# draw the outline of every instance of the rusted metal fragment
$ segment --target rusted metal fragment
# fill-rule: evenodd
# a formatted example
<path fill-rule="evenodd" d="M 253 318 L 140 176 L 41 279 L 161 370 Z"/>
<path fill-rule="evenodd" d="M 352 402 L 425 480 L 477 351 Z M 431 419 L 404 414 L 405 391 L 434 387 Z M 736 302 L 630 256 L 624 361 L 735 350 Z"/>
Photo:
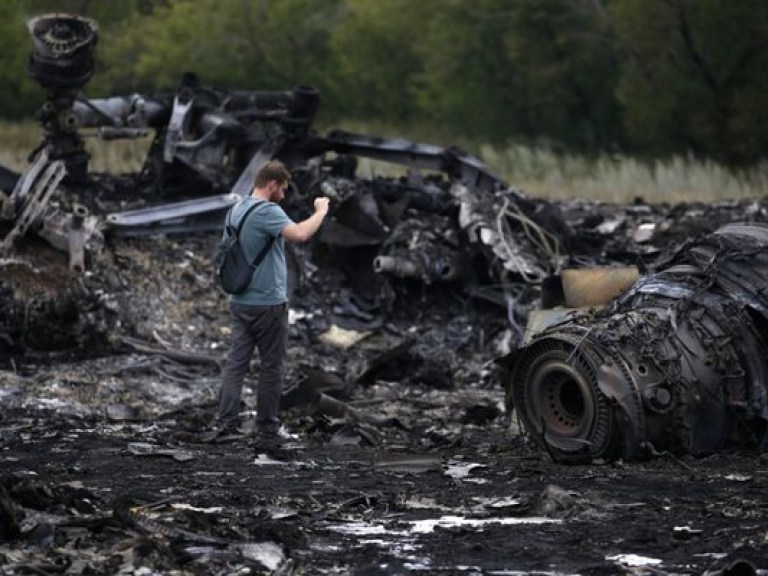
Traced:
<path fill-rule="evenodd" d="M 568 308 L 603 305 L 620 294 L 639 277 L 639 270 L 634 267 L 597 267 L 585 269 L 564 269 L 561 273 L 565 303 Z"/>

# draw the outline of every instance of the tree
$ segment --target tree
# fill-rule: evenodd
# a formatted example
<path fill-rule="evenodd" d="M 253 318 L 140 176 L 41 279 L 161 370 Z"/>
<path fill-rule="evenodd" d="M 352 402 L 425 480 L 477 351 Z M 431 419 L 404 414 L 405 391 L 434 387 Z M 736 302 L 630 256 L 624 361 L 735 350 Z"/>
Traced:
<path fill-rule="evenodd" d="M 422 71 L 422 62 L 416 51 L 416 44 L 426 19 L 437 10 L 438 4 L 435 0 L 426 0 L 416 3 L 406 0 L 347 0 L 330 37 L 330 53 L 332 65 L 327 82 L 331 105 L 336 116 L 344 115 L 348 118 L 365 119 L 373 118 L 387 122 L 400 124 L 413 121 L 418 111 L 414 102 L 417 80 Z"/>
<path fill-rule="evenodd" d="M 434 7 L 429 18 L 422 21 L 423 31 L 415 37 L 418 53 L 423 61 L 424 70 L 418 84 L 417 103 L 422 114 L 434 123 L 462 136 L 501 141 L 526 128 L 525 106 L 519 97 L 521 89 L 519 69 L 509 56 L 506 46 L 512 4 L 504 0 L 444 0 Z"/>
<path fill-rule="evenodd" d="M 619 109 L 613 94 L 617 75 L 617 61 L 610 38 L 589 0 L 522 0 L 512 3 L 505 0 L 448 0 L 442 2 L 430 18 L 423 20 L 423 31 L 415 40 L 424 68 L 418 93 L 420 109 L 436 123 L 471 137 L 499 142 L 510 139 L 557 142 L 573 149 L 595 151 L 621 145 Z"/>
<path fill-rule="evenodd" d="M 27 18 L 22 6 L 15 2 L 0 3 L 0 109 L 4 118 L 17 118 L 21 116 L 32 114 L 44 99 L 44 95 L 39 87 L 26 73 L 26 66 L 31 45 L 30 37 L 25 23 Z"/>
<path fill-rule="evenodd" d="M 121 0 L 117 2 L 106 2 L 102 0 L 20 0 L 19 3 L 26 15 L 33 15 L 45 13 L 69 13 L 81 15 L 95 20 L 99 26 L 108 28 L 138 13 L 148 14 L 158 6 L 164 4 L 166 0 Z"/>
<path fill-rule="evenodd" d="M 167 5 L 160 7 L 148 16 L 136 16 L 129 22 L 124 23 L 113 46 L 104 57 L 109 67 L 110 82 L 113 88 L 134 89 L 152 87 L 171 90 L 183 72 L 192 70 L 207 84 L 246 89 L 265 89 L 284 88 L 300 83 L 314 83 L 322 79 L 327 59 L 326 50 L 328 31 L 341 0 L 282 0 L 278 3 L 267 0 L 231 0 L 225 3 L 214 0 L 168 0 Z"/>
<path fill-rule="evenodd" d="M 618 72 L 618 61 L 614 43 L 594 3 L 588 0 L 542 0 L 518 2 L 511 12 L 509 33 L 506 42 L 510 59 L 518 73 L 519 92 L 517 96 L 524 104 L 528 131 L 538 137 L 544 136 L 577 150 L 594 152 L 618 147 L 623 144 L 619 107 L 615 95 Z"/>
<path fill-rule="evenodd" d="M 768 4 L 762 0 L 744 0 L 737 2 L 718 0 L 651 0 L 644 2 L 629 0 L 612 0 L 608 5 L 615 31 L 623 49 L 625 64 L 617 93 L 625 108 L 625 124 L 632 141 L 639 149 L 654 153 L 689 151 L 731 164 L 753 161 L 763 156 L 768 134 L 768 112 L 764 104 L 768 91 Z"/>

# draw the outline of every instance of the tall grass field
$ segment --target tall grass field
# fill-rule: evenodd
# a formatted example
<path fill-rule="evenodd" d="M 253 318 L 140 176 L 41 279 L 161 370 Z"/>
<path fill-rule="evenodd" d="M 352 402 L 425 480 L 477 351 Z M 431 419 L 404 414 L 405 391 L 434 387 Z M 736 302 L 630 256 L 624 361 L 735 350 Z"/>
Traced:
<path fill-rule="evenodd" d="M 644 162 L 632 157 L 606 155 L 595 159 L 580 155 L 555 153 L 551 149 L 517 145 L 501 147 L 484 144 L 476 145 L 460 142 L 462 148 L 478 156 L 499 176 L 516 188 L 533 197 L 561 200 L 579 198 L 614 203 L 624 203 L 639 199 L 649 203 L 704 202 L 763 198 L 768 196 L 768 161 L 747 169 L 732 170 L 713 162 L 678 156 L 651 162 Z M 85 132 L 83 141 L 91 155 L 90 170 L 100 172 L 126 173 L 138 171 L 142 166 L 152 136 L 135 140 L 101 141 Z M 40 143 L 41 129 L 35 122 L 0 123 L 0 164 L 21 172 L 28 163 L 28 154 Z M 362 159 L 359 170 L 361 176 L 390 176 L 402 173 L 404 168 Z M 364 125 L 343 126 L 352 131 L 390 137 L 398 132 L 391 128 L 367 129 Z M 444 147 L 456 143 L 433 141 L 421 140 Z"/>

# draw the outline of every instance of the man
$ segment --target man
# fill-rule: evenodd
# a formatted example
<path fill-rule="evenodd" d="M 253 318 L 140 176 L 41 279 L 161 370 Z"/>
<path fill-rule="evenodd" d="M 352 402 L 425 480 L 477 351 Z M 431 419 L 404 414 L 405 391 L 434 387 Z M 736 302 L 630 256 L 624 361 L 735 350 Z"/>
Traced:
<path fill-rule="evenodd" d="M 243 435 L 239 432 L 239 414 L 243 383 L 254 349 L 258 348 L 261 366 L 257 399 L 256 442 L 270 443 L 280 439 L 279 403 L 282 390 L 282 375 L 288 335 L 287 272 L 283 239 L 293 242 L 303 242 L 313 236 L 320 227 L 328 211 L 329 199 L 324 197 L 315 198 L 313 215 L 298 223 L 293 222 L 277 203 L 283 199 L 290 182 L 290 173 L 280 161 L 272 160 L 262 167 L 256 175 L 255 186 L 250 195 L 234 206 L 229 216 L 231 224 L 236 227 L 248 209 L 255 203 L 261 204 L 251 212 L 240 234 L 241 245 L 248 260 L 252 261 L 270 239 L 274 238 L 272 245 L 260 265 L 256 268 L 249 286 L 244 293 L 229 296 L 232 325 L 231 345 L 221 379 L 218 418 L 214 429 L 203 435 L 204 441 L 226 441 Z"/>

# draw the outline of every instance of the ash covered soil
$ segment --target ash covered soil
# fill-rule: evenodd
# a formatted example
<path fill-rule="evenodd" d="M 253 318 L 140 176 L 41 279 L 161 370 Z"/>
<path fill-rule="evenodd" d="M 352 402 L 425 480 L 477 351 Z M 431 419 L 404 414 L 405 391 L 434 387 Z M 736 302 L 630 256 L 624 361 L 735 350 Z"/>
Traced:
<path fill-rule="evenodd" d="M 454 574 L 640 574 L 766 573 L 768 569 L 768 454 L 724 453 L 698 459 L 664 454 L 645 462 L 580 465 L 558 465 L 528 441 L 504 406 L 504 391 L 493 361 L 507 322 L 498 308 L 411 286 L 384 320 L 353 305 L 354 296 L 319 267 L 307 269 L 293 300 L 286 388 L 320 390 L 344 409 L 331 414 L 298 393 L 287 395 L 284 421 L 292 436 L 282 451 L 264 450 L 246 438 L 223 444 L 202 444 L 197 436 L 215 416 L 219 369 L 228 337 L 225 300 L 213 284 L 207 261 L 214 237 L 192 239 L 150 238 L 120 241 L 112 261 L 79 282 L 103 281 L 107 267 L 117 274 L 101 295 L 113 317 L 99 317 L 98 326 L 110 328 L 89 338 L 98 354 L 84 354 L 82 350 L 25 353 L 6 362 L 0 378 L 0 574 L 402 574 L 414 572 Z M 244 422 L 253 420 L 256 381 L 248 380 L 244 396 Z"/>
<path fill-rule="evenodd" d="M 704 460 L 661 459 L 645 463 L 564 467 L 515 443 L 503 425 L 467 426 L 451 445 L 426 448 L 401 435 L 389 434 L 378 447 L 338 446 L 310 437 L 278 464 L 245 443 L 210 446 L 176 442 L 161 430 L 179 425 L 164 418 L 147 425 L 111 426 L 89 419 L 74 422 L 45 414 L 11 413 L 4 424 L 17 437 L 4 440 L 4 482 L 14 502 L 23 506 L 23 539 L 2 545 L 3 573 L 128 573 L 234 573 L 375 574 L 434 573 L 503 574 L 518 573 L 597 574 L 647 573 L 699 574 L 746 559 L 764 569 L 768 543 L 765 457 L 745 454 L 718 455 Z M 159 456 L 132 454 L 131 443 L 149 441 L 190 458 L 187 462 Z"/>
<path fill-rule="evenodd" d="M 378 447 L 334 446 L 309 437 L 285 462 L 274 463 L 244 443 L 210 446 L 174 442 L 157 430 L 173 425 L 164 419 L 147 426 L 107 427 L 93 420 L 76 422 L 27 413 L 10 415 L 9 421 L 18 438 L 7 440 L 3 455 L 5 482 L 14 501 L 24 506 L 24 538 L 2 546 L 3 573 L 232 573 L 247 567 L 254 573 L 359 574 L 445 573 L 494 574 L 527 573 L 597 574 L 650 573 L 700 574 L 745 558 L 764 568 L 768 542 L 765 483 L 768 460 L 752 455 L 720 455 L 704 460 L 657 460 L 650 463 L 563 467 L 515 444 L 501 425 L 470 427 L 452 445 L 428 450 L 391 436 Z M 130 443 L 150 440 L 193 457 L 183 463 L 168 457 L 131 455 Z"/>

